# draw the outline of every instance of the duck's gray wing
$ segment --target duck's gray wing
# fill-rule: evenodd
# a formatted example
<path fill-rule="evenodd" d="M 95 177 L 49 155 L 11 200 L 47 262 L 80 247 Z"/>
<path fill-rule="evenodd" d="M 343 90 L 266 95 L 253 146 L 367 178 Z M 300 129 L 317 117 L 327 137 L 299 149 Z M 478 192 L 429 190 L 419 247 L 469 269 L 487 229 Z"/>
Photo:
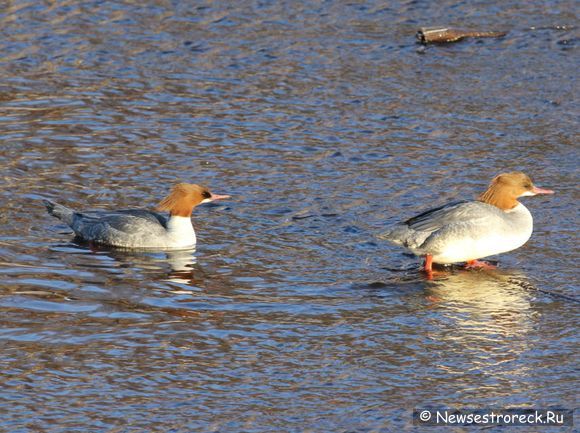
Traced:
<path fill-rule="evenodd" d="M 473 201 L 456 201 L 427 211 L 405 221 L 392 226 L 385 232 L 379 235 L 378 237 L 396 244 L 402 245 L 410 249 L 414 252 L 422 247 L 428 238 L 435 236 L 445 230 L 454 229 L 461 225 L 486 224 L 490 215 L 490 209 L 494 207 L 484 203 Z"/>
<path fill-rule="evenodd" d="M 77 235 L 89 240 L 94 240 L 110 242 L 110 236 L 121 236 L 125 233 L 131 233 L 156 234 L 163 233 L 167 227 L 167 218 L 159 213 L 143 209 L 131 209 L 111 212 L 74 213 L 73 222 L 71 226 Z"/>
<path fill-rule="evenodd" d="M 160 224 L 163 228 L 167 229 L 167 225 L 168 219 L 163 215 L 159 213 L 145 209 L 130 209 L 126 210 L 120 210 L 110 214 L 115 217 L 119 224 L 123 224 L 127 221 L 122 217 L 130 217 L 141 218 L 154 224 Z"/>
<path fill-rule="evenodd" d="M 427 211 L 405 221 L 403 224 L 416 231 L 423 232 L 432 233 L 451 224 L 463 221 L 474 221 L 479 219 L 489 211 L 490 205 L 481 202 L 473 201 L 457 201 Z"/>

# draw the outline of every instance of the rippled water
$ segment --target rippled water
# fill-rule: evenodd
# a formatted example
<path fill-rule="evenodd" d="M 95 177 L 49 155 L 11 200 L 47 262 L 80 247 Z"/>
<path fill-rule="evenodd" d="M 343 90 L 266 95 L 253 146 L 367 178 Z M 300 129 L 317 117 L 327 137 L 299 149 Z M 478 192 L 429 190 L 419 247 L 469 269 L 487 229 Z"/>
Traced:
<path fill-rule="evenodd" d="M 577 192 L 577 54 L 576 3 L 566 0 L 506 5 L 502 2 L 245 2 L 37 2 L 24 0 L 4 3 L 0 15 L 0 217 L 1 431 L 68 432 L 206 431 L 223 432 L 382 432 L 412 429 L 411 409 L 427 405 L 461 407 L 575 407 L 578 381 Z M 476 196 L 497 172 L 516 169 L 530 173 L 538 185 L 557 190 L 554 196 L 525 199 L 535 218 L 535 233 L 525 248 L 500 256 L 498 271 L 472 272 L 455 269 L 430 282 L 418 270 L 419 260 L 375 238 L 387 224 L 448 200 Z M 78 209 L 153 207 L 176 181 L 205 183 L 215 192 L 234 195 L 233 201 L 195 209 L 198 250 L 178 253 L 127 253 L 74 244 L 70 230 L 47 215 L 38 199 L 51 198 Z M 423 48 L 414 43 L 418 27 L 439 24 L 510 30 L 506 37 Z"/>

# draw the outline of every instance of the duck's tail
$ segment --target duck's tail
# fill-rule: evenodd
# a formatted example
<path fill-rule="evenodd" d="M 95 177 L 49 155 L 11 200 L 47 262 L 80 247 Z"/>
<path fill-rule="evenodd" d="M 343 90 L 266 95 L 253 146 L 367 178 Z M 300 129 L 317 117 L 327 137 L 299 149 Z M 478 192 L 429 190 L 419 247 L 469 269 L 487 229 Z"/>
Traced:
<path fill-rule="evenodd" d="M 408 225 L 403 223 L 401 224 L 397 224 L 393 226 L 388 230 L 382 233 L 377 235 L 377 239 L 385 240 L 393 244 L 402 246 L 410 250 L 415 254 L 420 255 L 421 248 L 426 239 L 431 235 L 431 232 L 422 232 L 411 229 Z"/>
<path fill-rule="evenodd" d="M 68 225 L 71 226 L 73 222 L 74 211 L 64 206 L 49 200 L 43 200 L 43 204 L 45 205 L 47 210 L 49 214 L 59 219 Z"/>
<path fill-rule="evenodd" d="M 387 241 L 391 243 L 400 245 L 404 245 L 404 239 L 407 235 L 408 227 L 400 225 L 395 225 L 388 230 L 375 236 L 379 239 Z"/>

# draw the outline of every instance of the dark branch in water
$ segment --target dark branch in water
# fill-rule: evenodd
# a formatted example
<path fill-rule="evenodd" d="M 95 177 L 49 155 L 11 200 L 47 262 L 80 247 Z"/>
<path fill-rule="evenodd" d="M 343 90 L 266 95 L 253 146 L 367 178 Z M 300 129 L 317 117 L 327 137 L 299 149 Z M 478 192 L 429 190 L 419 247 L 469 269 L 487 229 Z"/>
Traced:
<path fill-rule="evenodd" d="M 558 298 L 573 302 L 580 303 L 580 300 L 574 297 L 559 293 L 548 290 L 542 289 L 536 287 L 532 284 L 524 281 L 514 279 L 510 279 L 510 282 L 518 286 L 530 291 L 536 291 L 548 295 L 552 297 Z"/>
<path fill-rule="evenodd" d="M 471 31 L 451 28 L 443 27 L 424 27 L 419 30 L 416 35 L 419 42 L 423 44 L 440 43 L 447 43 L 456 42 L 466 38 L 497 38 L 505 36 L 508 32 L 498 31 Z"/>

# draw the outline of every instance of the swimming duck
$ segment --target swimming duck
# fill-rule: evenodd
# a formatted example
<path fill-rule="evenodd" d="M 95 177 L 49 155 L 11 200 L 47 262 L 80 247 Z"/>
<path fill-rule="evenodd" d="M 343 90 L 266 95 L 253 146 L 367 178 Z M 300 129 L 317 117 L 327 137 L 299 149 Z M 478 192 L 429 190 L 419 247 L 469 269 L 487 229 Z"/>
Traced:
<path fill-rule="evenodd" d="M 64 206 L 49 200 L 42 200 L 49 214 L 59 219 L 71 227 L 78 238 L 82 240 L 110 246 L 135 249 L 145 248 L 166 249 L 186 249 L 193 248 L 196 244 L 196 235 L 191 220 L 191 215 L 194 208 L 200 204 L 229 198 L 231 196 L 214 194 L 205 187 L 194 184 L 180 183 L 173 187 L 169 195 L 162 200 L 157 207 L 157 211 L 169 211 L 169 218 L 154 211 L 143 209 L 135 209 L 108 211 L 91 214 L 77 212 Z"/>

